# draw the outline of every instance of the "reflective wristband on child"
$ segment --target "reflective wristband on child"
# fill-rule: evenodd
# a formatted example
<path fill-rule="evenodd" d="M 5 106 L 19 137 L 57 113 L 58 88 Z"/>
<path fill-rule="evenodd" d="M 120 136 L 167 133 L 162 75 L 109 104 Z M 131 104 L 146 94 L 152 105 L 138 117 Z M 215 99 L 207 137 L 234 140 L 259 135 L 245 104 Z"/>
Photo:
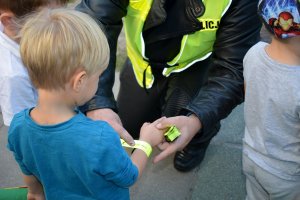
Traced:
<path fill-rule="evenodd" d="M 121 144 L 123 147 L 136 148 L 140 149 L 145 152 L 145 155 L 146 153 L 147 157 L 149 157 L 152 151 L 152 148 L 150 144 L 144 141 L 137 140 L 133 140 L 135 141 L 135 145 L 133 146 L 131 146 L 128 144 L 122 139 L 121 140 Z"/>
<path fill-rule="evenodd" d="M 166 140 L 166 141 L 171 142 L 172 142 L 176 139 L 181 135 L 180 131 L 178 130 L 176 126 L 171 126 L 164 135 Z"/>

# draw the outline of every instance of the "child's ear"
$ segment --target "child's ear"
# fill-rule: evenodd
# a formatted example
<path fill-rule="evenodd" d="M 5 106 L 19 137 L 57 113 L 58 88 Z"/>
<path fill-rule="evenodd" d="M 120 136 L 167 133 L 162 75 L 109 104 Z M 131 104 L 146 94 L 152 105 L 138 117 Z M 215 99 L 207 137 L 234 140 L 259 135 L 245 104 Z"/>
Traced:
<path fill-rule="evenodd" d="M 75 74 L 72 82 L 72 87 L 76 92 L 80 91 L 85 84 L 86 84 L 87 76 L 88 76 L 86 71 L 82 70 L 84 71 L 80 71 Z"/>
<path fill-rule="evenodd" d="M 2 24 L 5 28 L 10 28 L 12 24 L 12 20 L 14 16 L 14 14 L 12 12 L 8 11 L 1 11 L 0 20 Z"/>

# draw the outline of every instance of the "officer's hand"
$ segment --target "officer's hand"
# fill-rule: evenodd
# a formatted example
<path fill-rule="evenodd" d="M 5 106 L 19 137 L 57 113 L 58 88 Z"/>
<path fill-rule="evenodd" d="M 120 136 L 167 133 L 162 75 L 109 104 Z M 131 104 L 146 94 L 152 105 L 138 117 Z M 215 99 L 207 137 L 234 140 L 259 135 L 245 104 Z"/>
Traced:
<path fill-rule="evenodd" d="M 98 109 L 87 112 L 87 116 L 90 118 L 94 120 L 102 120 L 108 122 L 114 129 L 119 135 L 121 138 L 125 140 L 125 142 L 131 145 L 134 145 L 134 140 L 130 134 L 124 128 L 120 119 L 118 115 L 112 110 L 107 108 L 102 108 L 104 109 Z"/>
<path fill-rule="evenodd" d="M 194 136 L 198 133 L 202 126 L 200 120 L 195 116 L 197 115 L 190 115 L 189 117 L 185 116 L 179 116 L 162 119 L 160 123 L 155 126 L 159 129 L 165 129 L 171 126 L 175 125 L 181 133 L 181 134 L 174 142 L 170 143 L 164 143 L 159 146 L 162 151 L 162 152 L 157 155 L 152 162 L 156 163 L 166 158 L 170 155 L 176 152 L 181 150 L 191 141 Z"/>

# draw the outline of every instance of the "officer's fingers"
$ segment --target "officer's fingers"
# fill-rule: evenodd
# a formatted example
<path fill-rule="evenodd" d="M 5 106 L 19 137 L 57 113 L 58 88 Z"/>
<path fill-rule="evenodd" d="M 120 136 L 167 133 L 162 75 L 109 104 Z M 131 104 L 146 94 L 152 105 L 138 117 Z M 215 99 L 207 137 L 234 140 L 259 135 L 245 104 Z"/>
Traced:
<path fill-rule="evenodd" d="M 145 127 L 151 123 L 147 122 L 144 122 L 142 126 L 142 128 Z"/>
<path fill-rule="evenodd" d="M 127 143 L 132 146 L 136 145 L 135 144 L 133 137 L 124 129 L 124 132 L 119 136 L 127 142 L 125 143 Z"/>
<path fill-rule="evenodd" d="M 164 142 L 157 145 L 157 146 L 160 151 L 162 151 L 169 147 L 170 144 L 168 142 Z"/>
<path fill-rule="evenodd" d="M 153 163 L 157 163 L 166 158 L 177 151 L 177 146 L 173 143 L 171 144 L 163 151 L 156 156 L 154 157 L 153 162 Z"/>
<path fill-rule="evenodd" d="M 131 135 L 127 132 L 127 130 L 123 128 L 124 127 L 119 124 L 115 123 L 113 127 L 122 139 L 128 144 L 132 146 L 135 144 L 134 140 Z"/>

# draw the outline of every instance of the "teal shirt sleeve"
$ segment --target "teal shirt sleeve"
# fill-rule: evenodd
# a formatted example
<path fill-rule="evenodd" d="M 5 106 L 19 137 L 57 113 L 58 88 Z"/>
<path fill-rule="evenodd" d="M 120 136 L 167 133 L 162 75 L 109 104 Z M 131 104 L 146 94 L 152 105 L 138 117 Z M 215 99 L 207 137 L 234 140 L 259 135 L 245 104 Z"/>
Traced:
<path fill-rule="evenodd" d="M 15 138 L 12 140 L 11 136 L 12 137 L 16 137 L 15 136 L 15 135 L 10 134 L 11 130 L 13 130 L 14 126 L 13 128 L 14 123 L 12 123 L 9 129 L 8 135 L 8 139 L 7 148 L 13 153 L 14 157 L 18 164 L 23 174 L 28 175 L 33 175 L 26 167 L 22 161 L 22 156 L 17 153 L 18 151 L 14 148 L 17 148 L 17 146 L 13 146 L 15 145 L 10 141 L 17 141 L 16 140 L 20 141 L 16 138 Z"/>
<path fill-rule="evenodd" d="M 132 186 L 136 181 L 138 177 L 138 170 L 136 166 L 132 163 L 131 159 L 121 145 L 120 139 L 118 134 L 113 130 L 114 129 L 107 124 L 106 125 L 103 129 L 101 136 L 99 139 L 99 151 L 101 154 L 97 160 L 94 166 L 95 172 L 101 175 L 108 181 L 112 182 L 120 187 L 126 188 Z"/>

